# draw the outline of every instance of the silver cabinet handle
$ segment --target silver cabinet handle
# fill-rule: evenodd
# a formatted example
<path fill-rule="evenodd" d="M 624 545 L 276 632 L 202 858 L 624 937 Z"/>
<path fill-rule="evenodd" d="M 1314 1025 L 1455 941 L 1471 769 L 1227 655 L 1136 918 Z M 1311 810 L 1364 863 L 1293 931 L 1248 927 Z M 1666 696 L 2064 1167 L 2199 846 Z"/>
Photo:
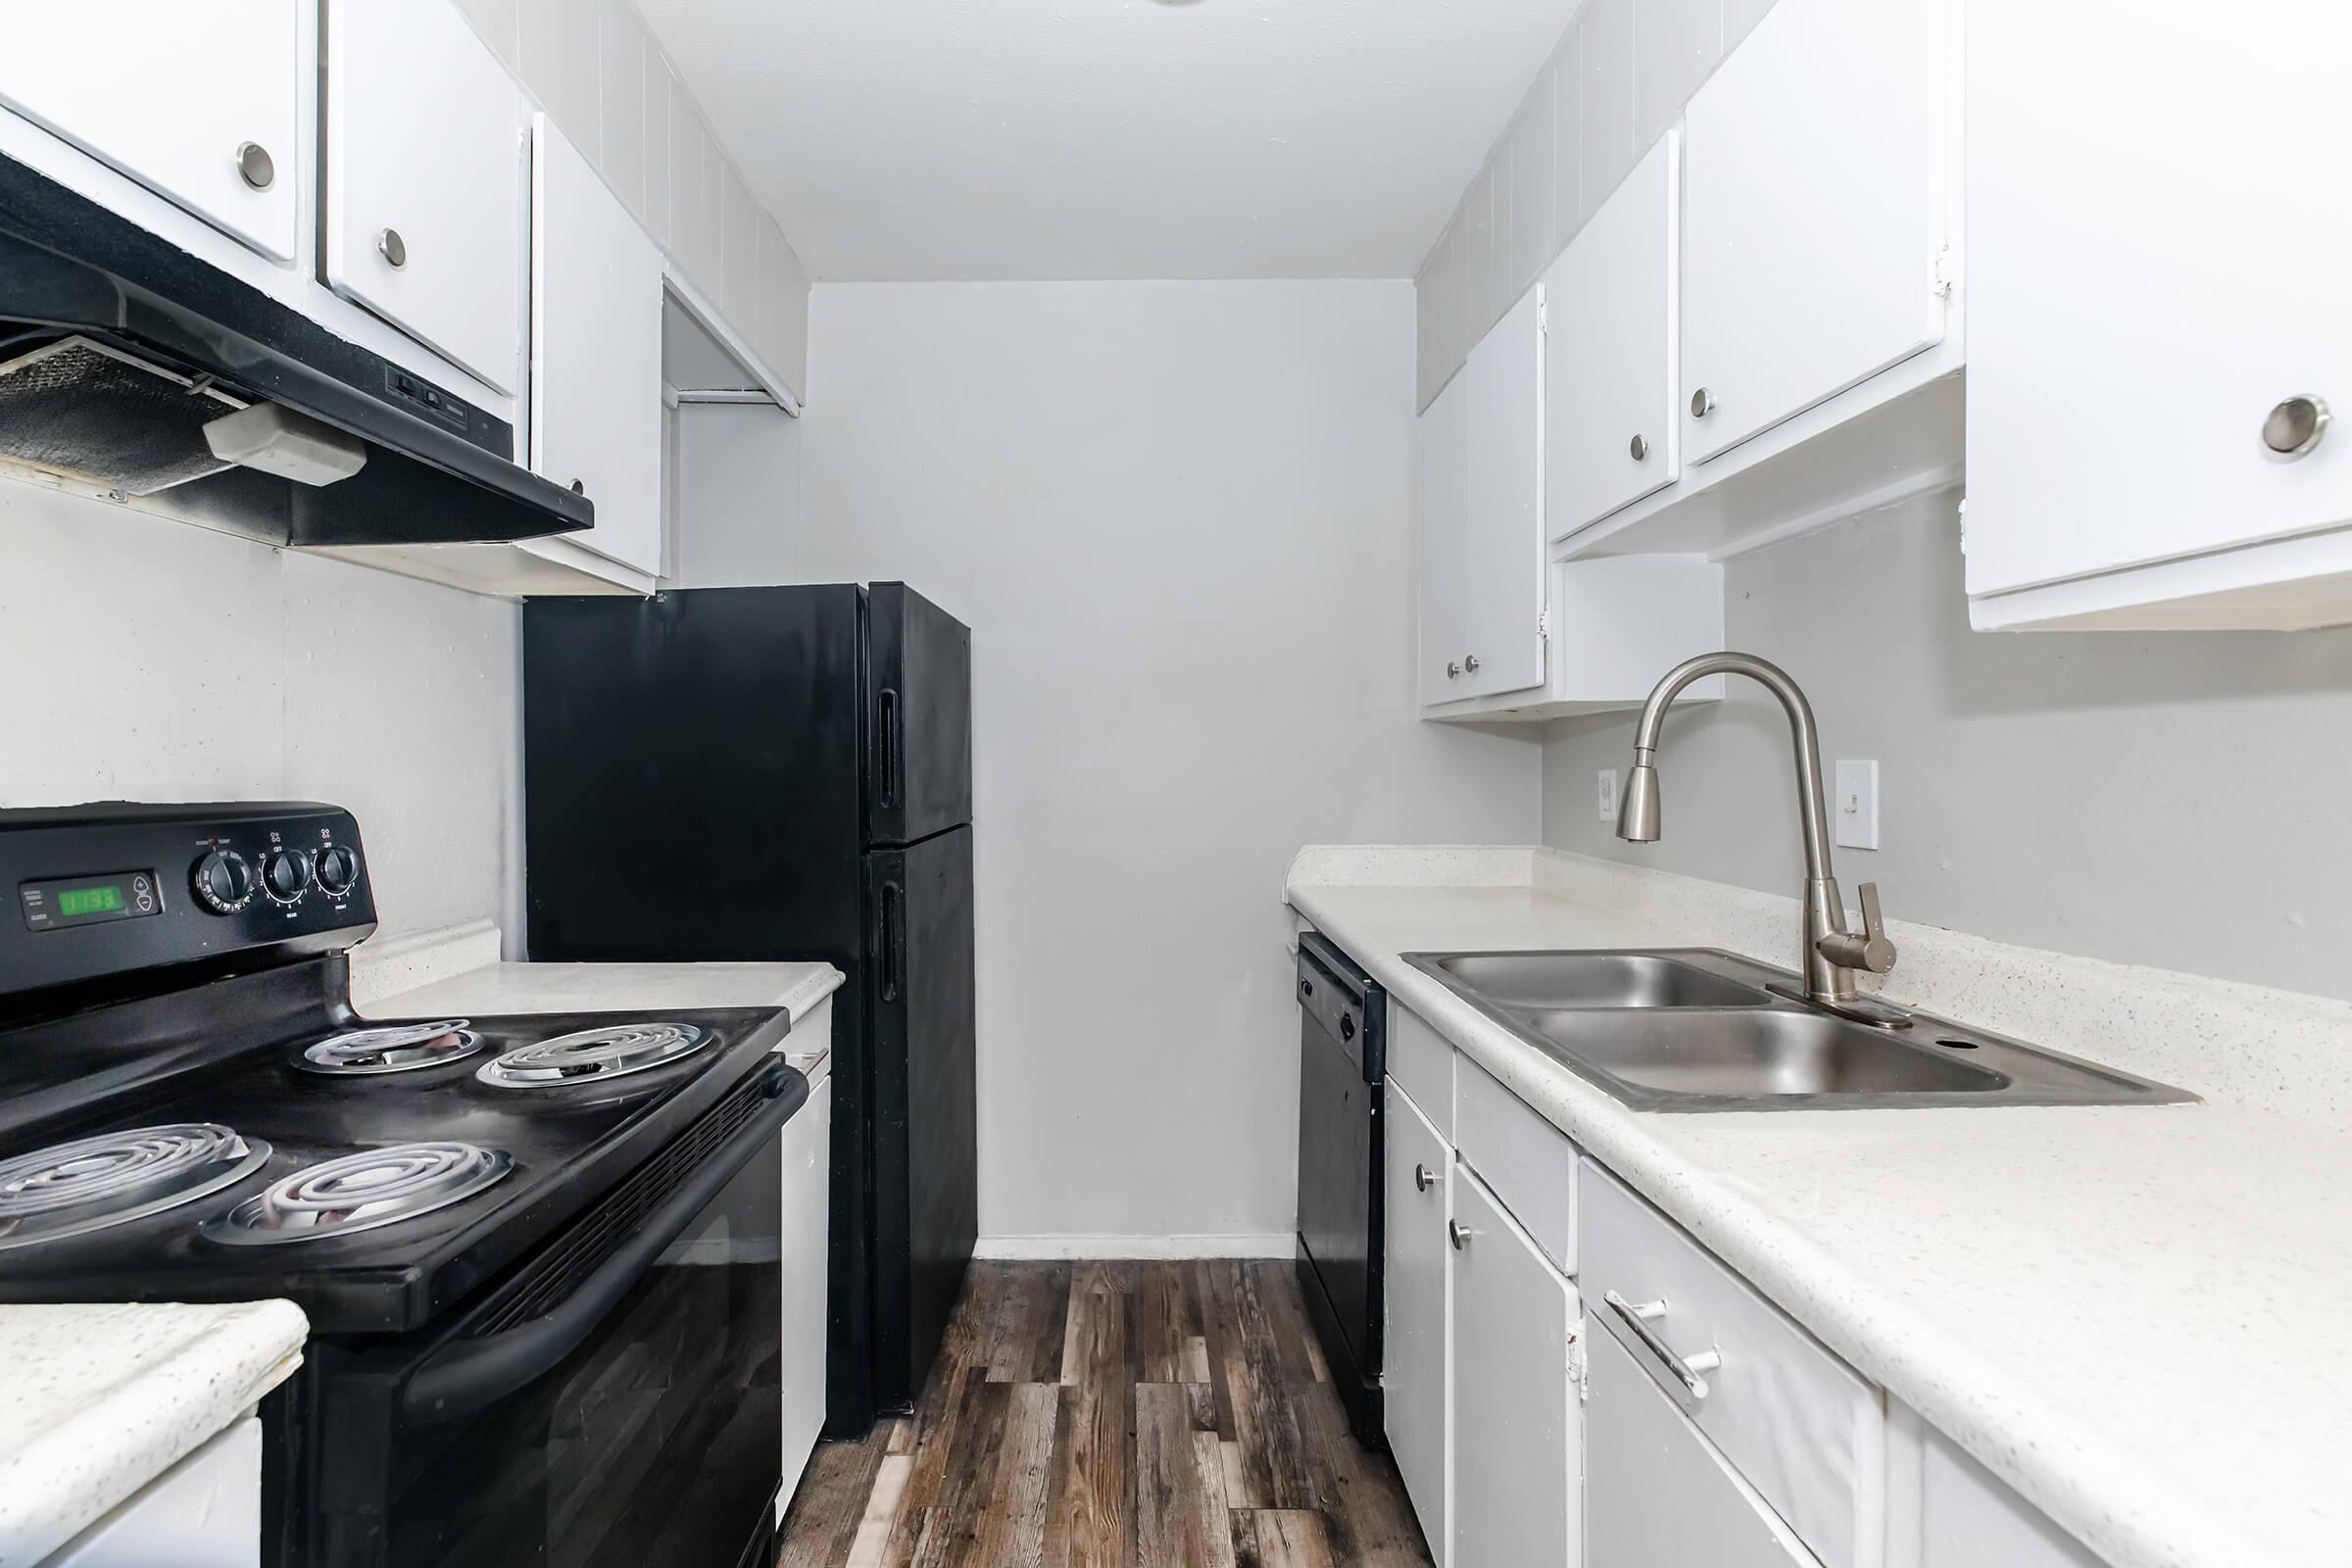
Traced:
<path fill-rule="evenodd" d="M 1645 461 L 1648 454 L 1648 444 L 1643 436 L 1637 433 L 1631 439 L 1629 449 L 1632 459 L 1637 463 Z"/>
<path fill-rule="evenodd" d="M 1426 1192 L 1435 1184 L 1436 1178 L 1426 1165 L 1417 1163 L 1414 1169 L 1414 1182 L 1417 1191 Z"/>
<path fill-rule="evenodd" d="M 1480 660 L 1474 655 L 1467 655 L 1464 659 L 1463 664 L 1466 671 L 1475 674 L 1481 667 Z"/>
<path fill-rule="evenodd" d="M 2284 399 L 2276 405 L 2266 419 L 2262 429 L 2263 444 L 2269 456 L 2287 461 L 2302 458 L 2317 447 L 2331 421 L 2331 413 L 2325 399 L 2307 394 Z"/>
<path fill-rule="evenodd" d="M 246 141 L 236 148 L 236 163 L 240 176 L 249 187 L 258 191 L 269 189 L 274 182 L 274 162 L 268 150 L 256 142 Z"/>
<path fill-rule="evenodd" d="M 386 227 L 379 232 L 375 246 L 387 264 L 396 270 L 404 268 L 408 259 L 405 241 L 397 229 Z"/>
<path fill-rule="evenodd" d="M 1665 1317 L 1668 1304 L 1662 1299 L 1637 1304 L 1628 1302 L 1614 1289 L 1604 1292 L 1604 1302 L 1627 1326 L 1642 1346 L 1686 1391 L 1694 1402 L 1706 1399 L 1710 1388 L 1700 1373 L 1719 1369 L 1723 1363 L 1719 1351 L 1712 1349 L 1686 1357 L 1676 1354 L 1650 1325 L 1651 1320 Z"/>
<path fill-rule="evenodd" d="M 1710 390 L 1702 386 L 1693 391 L 1690 401 L 1690 416 L 1693 419 L 1703 418 L 1713 412 L 1716 407 L 1716 401 Z"/>
<path fill-rule="evenodd" d="M 1453 1249 L 1458 1251 L 1466 1249 L 1469 1239 L 1476 1233 L 1461 1224 L 1458 1220 L 1448 1220 L 1447 1225 L 1448 1238 Z"/>
<path fill-rule="evenodd" d="M 1446 679 L 1451 680 L 1458 678 L 1461 672 L 1461 666 L 1457 661 L 1449 661 L 1446 668 Z"/>

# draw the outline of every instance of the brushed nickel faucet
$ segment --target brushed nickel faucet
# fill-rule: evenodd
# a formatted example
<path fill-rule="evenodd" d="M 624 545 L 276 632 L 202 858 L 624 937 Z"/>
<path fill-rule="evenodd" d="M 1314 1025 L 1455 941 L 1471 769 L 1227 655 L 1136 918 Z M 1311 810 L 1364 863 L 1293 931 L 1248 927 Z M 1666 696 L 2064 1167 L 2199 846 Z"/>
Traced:
<path fill-rule="evenodd" d="M 1816 722 L 1806 697 L 1788 674 L 1767 661 L 1734 651 L 1696 656 L 1668 671 L 1648 696 L 1637 726 L 1633 763 L 1620 806 L 1616 834 L 1629 843 L 1651 843 L 1659 838 L 1661 810 L 1655 757 L 1665 711 L 1691 681 L 1717 673 L 1744 675 L 1760 683 L 1778 699 L 1791 725 L 1805 872 L 1802 951 L 1805 980 L 1802 993 L 1776 985 L 1773 989 L 1833 1012 L 1885 1027 L 1907 1027 L 1909 1011 L 1855 990 L 1855 970 L 1884 975 L 1893 967 L 1897 953 L 1885 933 L 1876 882 L 1859 887 L 1864 927 L 1862 933 L 1847 932 L 1842 900 L 1833 873 Z"/>

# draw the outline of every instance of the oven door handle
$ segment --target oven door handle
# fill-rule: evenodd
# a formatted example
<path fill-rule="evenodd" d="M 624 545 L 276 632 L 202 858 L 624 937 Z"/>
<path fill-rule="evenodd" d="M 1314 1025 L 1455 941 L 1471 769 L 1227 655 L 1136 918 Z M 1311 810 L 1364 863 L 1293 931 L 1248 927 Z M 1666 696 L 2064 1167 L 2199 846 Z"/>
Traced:
<path fill-rule="evenodd" d="M 656 1211 L 562 1302 L 538 1317 L 487 1337 L 452 1342 L 430 1355 L 410 1377 L 402 1396 L 403 1414 L 413 1423 L 428 1425 L 463 1417 L 532 1382 L 568 1355 L 808 1100 L 807 1082 L 779 1058 L 768 1070 L 764 1088 L 768 1100 L 723 1148 L 705 1160 Z"/>

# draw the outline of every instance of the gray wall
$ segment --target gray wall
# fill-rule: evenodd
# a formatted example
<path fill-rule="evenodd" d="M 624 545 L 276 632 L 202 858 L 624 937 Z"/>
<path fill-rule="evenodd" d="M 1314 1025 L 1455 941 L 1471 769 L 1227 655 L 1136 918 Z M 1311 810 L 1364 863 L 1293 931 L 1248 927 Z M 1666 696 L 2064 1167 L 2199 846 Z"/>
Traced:
<path fill-rule="evenodd" d="M 2310 633 L 1973 633 L 1967 627 L 1954 495 L 1912 501 L 1729 563 L 1728 644 L 1780 662 L 1806 688 L 1821 722 L 1825 757 L 1881 761 L 1882 850 L 1837 852 L 1849 905 L 1857 882 L 1879 879 L 1888 914 L 2026 946 L 2352 998 L 2352 629 Z M 1544 834 L 1553 846 L 1795 896 L 1801 885 L 1788 732 L 1778 708 L 1751 683 L 1737 683 L 1725 703 L 1683 710 L 1668 722 L 1660 761 L 1666 832 L 1655 846 L 1624 846 L 1596 819 L 1595 771 L 1628 764 L 1632 715 L 1561 721 L 1544 745 Z"/>
<path fill-rule="evenodd" d="M 515 606 L 324 559 L 296 555 L 0 477 L 0 806 L 61 805 L 110 798 L 171 802 L 312 797 L 351 808 L 363 828 L 383 932 L 396 935 L 484 917 L 512 922 L 517 811 L 518 613 Z"/>
<path fill-rule="evenodd" d="M 1294 1218 L 1297 1028 L 1281 879 L 1300 845 L 1317 842 L 1525 842 L 1539 829 L 1539 748 L 1525 741 L 1419 722 L 1414 705 L 1412 291 L 1405 282 L 818 285 L 812 307 L 813 398 L 804 427 L 802 571 L 814 580 L 905 578 L 973 627 L 982 1229 L 989 1237 L 1246 1237 L 1286 1250 Z"/>

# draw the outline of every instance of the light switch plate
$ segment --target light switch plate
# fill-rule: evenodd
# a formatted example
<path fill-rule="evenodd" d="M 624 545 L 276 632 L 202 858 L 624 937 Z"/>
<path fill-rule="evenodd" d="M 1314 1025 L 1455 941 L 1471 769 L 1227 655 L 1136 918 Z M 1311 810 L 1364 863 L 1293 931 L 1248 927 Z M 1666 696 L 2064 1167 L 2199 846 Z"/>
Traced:
<path fill-rule="evenodd" d="M 1835 843 L 1838 847 L 1876 851 L 1880 846 L 1879 794 L 1879 763 L 1875 760 L 1838 760 L 1836 764 L 1836 795 L 1833 810 Z"/>
<path fill-rule="evenodd" d="M 1618 811 L 1618 771 L 1612 768 L 1599 770 L 1597 776 L 1597 816 L 1602 822 L 1614 824 Z"/>

